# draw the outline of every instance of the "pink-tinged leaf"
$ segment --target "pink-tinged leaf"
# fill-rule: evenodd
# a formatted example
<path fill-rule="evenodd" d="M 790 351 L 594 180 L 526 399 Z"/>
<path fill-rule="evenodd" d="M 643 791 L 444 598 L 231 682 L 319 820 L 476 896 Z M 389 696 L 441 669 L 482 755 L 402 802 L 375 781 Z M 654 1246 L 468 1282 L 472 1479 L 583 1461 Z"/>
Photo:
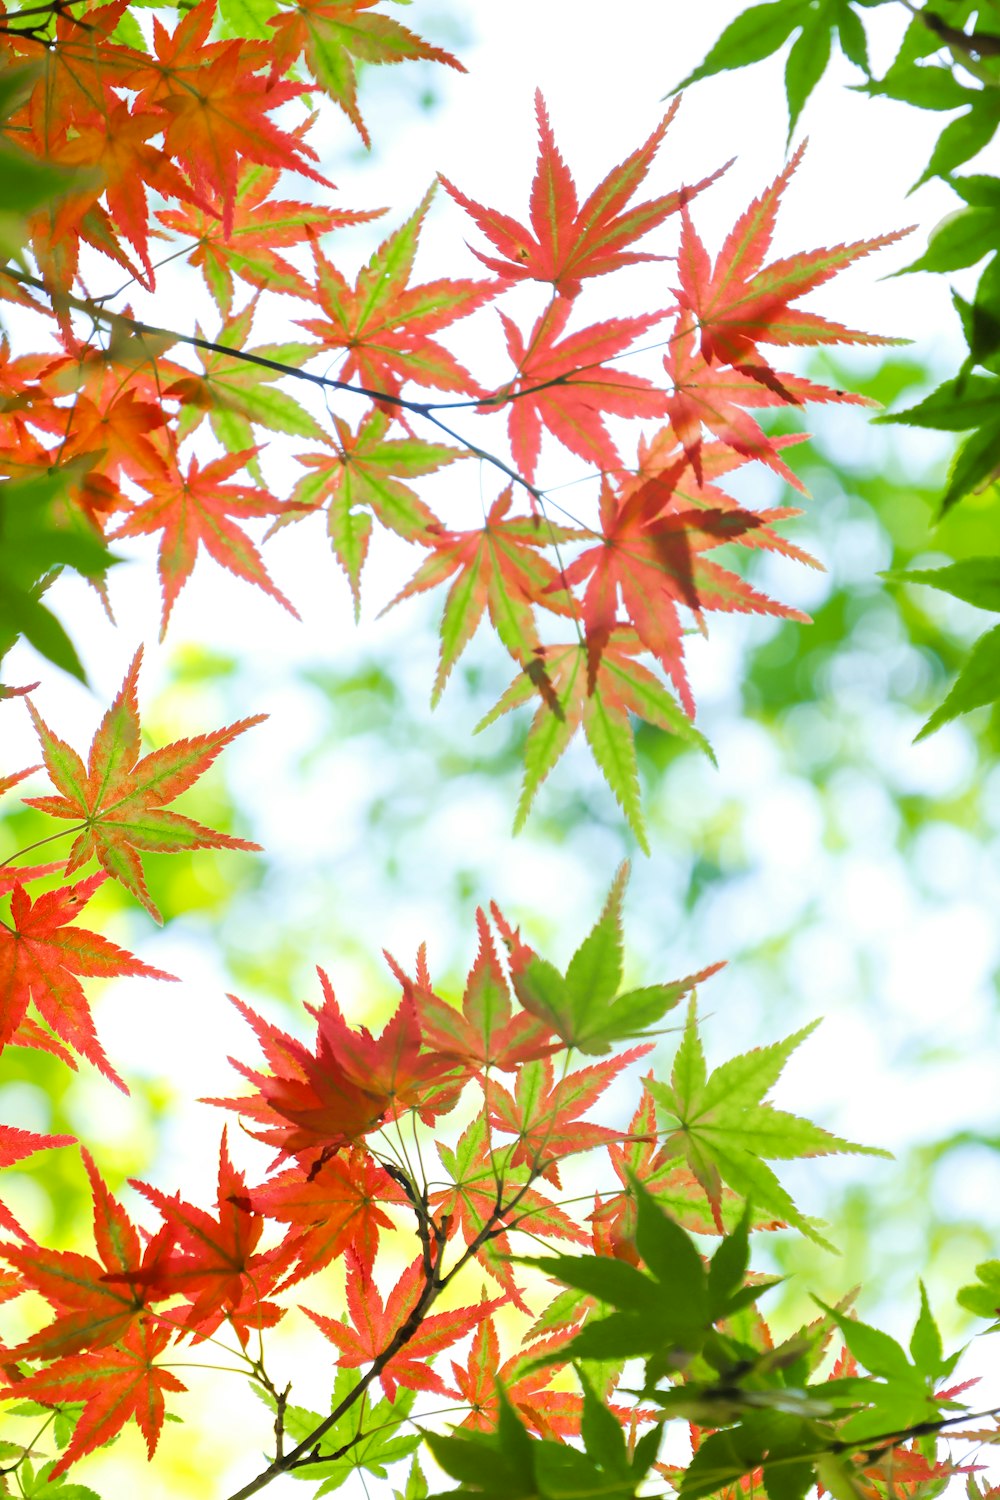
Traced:
<path fill-rule="evenodd" d="M 559 294 L 572 299 L 579 293 L 583 278 L 601 275 L 635 263 L 665 259 L 659 255 L 626 249 L 658 226 L 721 174 L 717 172 L 692 186 L 686 186 L 646 202 L 628 207 L 629 201 L 644 179 L 679 105 L 676 101 L 644 144 L 605 177 L 580 207 L 574 180 L 558 150 L 541 93 L 535 99 L 539 133 L 539 154 L 530 197 L 530 227 L 472 200 L 445 178 L 440 179 L 453 198 L 466 210 L 499 253 L 498 258 L 473 251 L 486 266 L 508 281 L 535 280 L 551 283 Z"/>
<path fill-rule="evenodd" d="M 347 382 L 355 378 L 368 390 L 397 396 L 405 381 L 466 395 L 483 395 L 481 387 L 451 353 L 431 336 L 496 296 L 501 287 L 497 282 L 440 280 L 409 286 L 421 228 L 430 205 L 433 188 L 410 218 L 383 242 L 360 273 L 354 288 L 318 248 L 314 247 L 316 270 L 315 300 L 326 317 L 299 320 L 301 326 L 320 340 L 319 348 L 346 351 L 339 377 Z"/>
<path fill-rule="evenodd" d="M 229 572 L 261 588 L 298 619 L 297 610 L 271 580 L 257 547 L 233 519 L 254 519 L 287 514 L 290 508 L 257 485 L 226 483 L 249 462 L 257 450 L 250 449 L 210 461 L 202 467 L 196 457 L 191 458 L 185 474 L 175 462 L 160 475 L 148 475 L 141 482 L 150 497 L 133 507 L 126 520 L 111 534 L 113 538 L 161 533 L 158 563 L 163 593 L 161 640 L 165 633 L 173 605 L 192 572 L 200 546 Z"/>
<path fill-rule="evenodd" d="M 567 448 L 602 471 L 621 468 L 621 459 L 602 418 L 605 413 L 626 417 L 652 417 L 666 415 L 666 396 L 647 380 L 617 369 L 605 362 L 619 355 L 665 315 L 659 312 L 636 318 L 621 318 L 590 326 L 561 338 L 572 309 L 570 301 L 558 300 L 549 305 L 526 340 L 510 319 L 501 313 L 510 355 L 517 368 L 516 377 L 478 409 L 485 414 L 509 399 L 508 428 L 514 460 L 520 473 L 530 480 L 535 476 L 544 426 Z"/>
<path fill-rule="evenodd" d="M 678 301 L 701 330 L 701 353 L 707 362 L 733 365 L 767 386 L 774 386 L 775 374 L 756 346 L 760 343 L 779 345 L 848 343 L 882 345 L 899 341 L 849 330 L 817 315 L 789 307 L 793 300 L 818 287 L 854 261 L 901 238 L 908 230 L 764 263 L 769 248 L 782 195 L 804 152 L 803 142 L 771 186 L 744 211 L 728 235 L 713 268 L 685 206 L 682 210 L 682 236 L 677 265 L 679 276 Z"/>

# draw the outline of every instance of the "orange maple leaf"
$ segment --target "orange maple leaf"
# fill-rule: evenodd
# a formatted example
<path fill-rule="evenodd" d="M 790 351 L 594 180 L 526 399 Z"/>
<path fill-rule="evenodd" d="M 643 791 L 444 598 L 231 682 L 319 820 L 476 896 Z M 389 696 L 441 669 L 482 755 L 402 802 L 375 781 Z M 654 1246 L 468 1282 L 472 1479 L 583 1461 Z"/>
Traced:
<path fill-rule="evenodd" d="M 668 218 L 720 175 L 719 171 L 697 183 L 627 209 L 628 202 L 645 177 L 680 103 L 676 100 L 646 142 L 609 173 L 580 207 L 575 182 L 556 146 L 543 96 L 536 90 L 535 103 L 539 134 L 539 153 L 530 198 L 530 228 L 507 215 L 475 203 L 441 175 L 443 185 L 499 251 L 500 259 L 473 251 L 481 262 L 506 280 L 536 280 L 551 283 L 559 294 L 572 299 L 580 292 L 582 279 L 605 274 L 634 263 L 666 259 L 661 255 L 624 249 Z"/>
<path fill-rule="evenodd" d="M 176 741 L 140 758 L 140 724 L 136 689 L 143 648 L 138 649 L 120 691 L 97 730 L 86 767 L 79 754 L 50 730 L 29 700 L 28 706 L 42 746 L 45 767 L 59 795 L 25 799 L 28 805 L 55 817 L 74 821 L 76 836 L 65 869 L 71 875 L 94 855 L 107 873 L 127 887 L 158 922 L 162 919 L 147 890 L 141 859 L 142 852 L 205 848 L 259 850 L 259 845 L 213 830 L 163 807 L 193 784 L 207 770 L 221 750 L 237 736 L 266 717 L 258 714 L 212 733 Z"/>

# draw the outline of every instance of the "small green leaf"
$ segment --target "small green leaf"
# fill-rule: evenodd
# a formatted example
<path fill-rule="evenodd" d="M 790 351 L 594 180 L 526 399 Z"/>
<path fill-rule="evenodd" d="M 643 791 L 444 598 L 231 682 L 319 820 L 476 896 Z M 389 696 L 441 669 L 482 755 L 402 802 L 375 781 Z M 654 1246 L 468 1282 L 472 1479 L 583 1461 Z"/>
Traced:
<path fill-rule="evenodd" d="M 971 558 L 939 568 L 902 570 L 881 574 L 889 581 L 908 582 L 928 585 L 957 597 L 979 608 L 1000 611 L 1000 556 Z"/>
<path fill-rule="evenodd" d="M 915 742 L 927 737 L 943 725 L 962 714 L 995 702 L 1000 696 L 1000 625 L 996 625 L 976 642 L 964 667 L 944 700 L 931 715 L 915 737 Z"/>
<path fill-rule="evenodd" d="M 987 90 L 977 96 L 977 102 L 968 112 L 947 125 L 940 136 L 927 166 L 913 187 L 916 187 L 936 176 L 946 176 L 985 148 L 993 139 L 1000 116 L 1000 102 L 992 97 L 995 91 Z"/>
<path fill-rule="evenodd" d="M 978 1282 L 961 1288 L 957 1294 L 957 1300 L 961 1306 L 975 1315 L 994 1321 L 1000 1320 L 1000 1260 L 990 1260 L 977 1265 L 975 1269 Z"/>
<path fill-rule="evenodd" d="M 925 1287 L 921 1280 L 920 1285 L 921 1307 L 910 1341 L 910 1351 L 915 1367 L 927 1378 L 933 1380 L 941 1371 L 944 1360 L 941 1336 L 931 1312 Z"/>
<path fill-rule="evenodd" d="M 723 32 L 702 62 L 671 92 L 675 93 L 701 79 L 762 60 L 778 50 L 809 13 L 808 0 L 772 0 L 768 3 L 753 6 L 742 12 Z"/>
<path fill-rule="evenodd" d="M 742 1286 L 749 1264 L 749 1229 L 752 1217 L 751 1207 L 748 1202 L 735 1230 L 723 1239 L 710 1261 L 707 1286 L 710 1317 L 717 1322 L 725 1313 L 732 1297 Z"/>
<path fill-rule="evenodd" d="M 875 423 L 902 424 L 947 431 L 962 431 L 978 427 L 982 421 L 995 416 L 1000 408 L 1000 377 L 972 375 L 964 380 L 954 379 L 945 382 L 917 405 L 899 412 L 872 418 Z"/>
<path fill-rule="evenodd" d="M 790 142 L 800 115 L 813 90 L 821 78 L 829 61 L 831 50 L 831 20 L 828 7 L 824 5 L 810 17 L 789 52 L 785 72 L 785 85 L 789 116 L 788 138 Z"/>
<path fill-rule="evenodd" d="M 973 265 L 994 252 L 1000 242 L 1000 213 L 995 209 L 970 208 L 953 214 L 941 222 L 932 233 L 925 253 L 896 274 L 904 274 L 917 271 L 948 272 Z"/>
<path fill-rule="evenodd" d="M 913 1382 L 916 1374 L 903 1349 L 891 1336 L 854 1318 L 846 1317 L 837 1310 L 821 1302 L 819 1304 L 837 1325 L 851 1354 L 872 1374 L 891 1381 Z"/>
<path fill-rule="evenodd" d="M 577 1374 L 583 1393 L 583 1408 L 581 1422 L 581 1436 L 587 1456 L 598 1464 L 605 1472 L 625 1476 L 630 1472 L 625 1435 L 619 1420 L 598 1397 L 583 1371 L 578 1369 Z"/>
<path fill-rule="evenodd" d="M 846 0 L 835 0 L 836 21 L 841 49 L 849 61 L 866 72 L 870 72 L 865 29 L 861 19 Z"/>

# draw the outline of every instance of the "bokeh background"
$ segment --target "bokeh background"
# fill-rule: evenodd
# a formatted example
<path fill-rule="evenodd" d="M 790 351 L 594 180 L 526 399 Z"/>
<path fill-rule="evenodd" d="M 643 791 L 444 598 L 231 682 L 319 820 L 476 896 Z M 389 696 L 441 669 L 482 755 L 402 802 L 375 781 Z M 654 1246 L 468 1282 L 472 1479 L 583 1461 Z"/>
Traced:
<path fill-rule="evenodd" d="M 114 627 L 84 586 L 60 580 L 50 597 L 83 649 L 93 694 L 22 655 L 8 661 L 11 682 L 43 677 L 38 706 L 71 742 L 84 745 L 139 641 L 147 642 L 143 721 L 152 745 L 263 710 L 271 719 L 238 743 L 188 799 L 188 811 L 264 844 L 263 856 L 201 854 L 149 861 L 152 890 L 167 919 L 161 932 L 115 888 L 101 891 L 95 924 L 183 982 L 116 981 L 95 1005 L 100 1037 L 133 1094 L 31 1052 L 0 1057 L 0 1120 L 80 1135 L 116 1187 L 137 1174 L 192 1197 L 211 1195 L 220 1115 L 196 1099 L 232 1088 L 226 1053 L 254 1056 L 227 990 L 298 1028 L 322 963 L 353 1018 L 379 1025 L 394 1001 L 381 947 L 407 962 L 426 939 L 434 976 L 457 985 L 472 957 L 474 907 L 494 897 L 544 951 L 565 959 L 589 925 L 621 858 L 633 858 L 626 930 L 634 976 L 649 982 L 729 959 L 701 996 L 707 1046 L 715 1061 L 825 1016 L 782 1080 L 779 1101 L 854 1139 L 890 1147 L 897 1160 L 823 1159 L 783 1173 L 803 1208 L 830 1222 L 837 1258 L 789 1235 L 770 1236 L 760 1259 L 790 1273 L 774 1317 L 784 1327 L 808 1315 L 810 1290 L 828 1299 L 861 1282 L 860 1312 L 908 1334 L 922 1275 L 941 1323 L 954 1340 L 973 1332 L 953 1294 L 1000 1242 L 998 1051 L 1000 720 L 986 709 L 912 744 L 979 628 L 979 612 L 935 591 L 886 582 L 884 570 L 995 551 L 999 509 L 994 495 L 970 498 L 934 527 L 949 445 L 932 434 L 870 424 L 863 410 L 807 413 L 812 439 L 792 460 L 812 495 L 791 533 L 825 565 L 815 574 L 766 557 L 754 577 L 813 616 L 812 626 L 719 616 L 689 654 L 700 719 L 720 766 L 645 728 L 637 735 L 653 857 L 638 855 L 610 793 L 583 749 L 575 746 L 543 787 L 525 832 L 510 837 L 526 718 L 471 732 L 512 675 L 498 645 L 477 637 L 432 714 L 437 611 L 416 601 L 376 618 L 414 566 L 404 546 L 385 545 L 370 565 L 360 626 L 318 523 L 289 528 L 270 545 L 272 574 L 301 607 L 301 625 L 203 560 L 160 647 L 151 554 L 137 545 L 113 574 Z M 741 7 L 626 0 L 612 12 L 589 2 L 417 4 L 411 24 L 467 61 L 468 78 L 419 67 L 365 73 L 364 107 L 377 149 L 364 153 L 339 115 L 324 116 L 324 165 L 350 205 L 392 204 L 392 223 L 413 208 L 438 168 L 480 199 L 522 212 L 536 150 L 531 93 L 543 87 L 560 144 L 584 191 L 651 131 L 666 95 Z M 915 257 L 952 200 L 939 183 L 908 196 L 941 122 L 849 90 L 858 77 L 843 63 L 822 84 L 803 117 L 813 142 L 785 203 L 778 254 L 916 224 L 911 241 L 855 268 L 814 304 L 851 325 L 913 340 L 907 348 L 796 365 L 892 406 L 910 404 L 959 361 L 960 346 L 943 277 L 890 275 Z M 787 144 L 779 62 L 690 89 L 650 189 L 700 177 L 736 153 L 735 166 L 697 205 L 701 234 L 716 247 L 737 211 L 779 171 Z M 134 1435 L 80 1467 L 79 1478 L 111 1497 L 221 1497 L 249 1472 L 242 1450 L 266 1446 L 266 1414 L 232 1384 L 180 1371 L 195 1392 L 150 1471 Z M 83 1173 L 74 1151 L 59 1151 L 4 1176 L 4 1199 L 40 1237 L 69 1245 L 88 1233 Z M 421 255 L 428 274 L 474 274 L 462 213 L 442 198 L 430 214 Z M 669 304 L 670 266 L 598 284 L 594 318 Z M 433 488 L 458 517 L 497 492 L 492 476 L 465 464 Z M 17 702 L 0 706 L 4 769 L 34 758 L 26 713 Z M 589 505 L 593 489 L 556 449 L 542 472 L 568 507 Z M 163 322 L 179 304 L 216 326 L 197 277 L 174 273 L 184 301 L 133 301 Z M 4 855 L 38 837 L 40 822 L 11 796 L 0 829 Z M 887 60 L 904 16 L 889 5 L 871 12 L 876 59 Z M 263 455 L 268 478 L 283 495 L 297 474 L 278 440 Z M 992 1405 L 1000 1372 L 984 1340 L 967 1357 Z M 749 504 L 787 503 L 773 475 L 740 477 Z M 340 235 L 345 258 L 362 262 L 383 231 L 381 224 Z M 305 1371 L 322 1401 L 323 1369 Z"/>

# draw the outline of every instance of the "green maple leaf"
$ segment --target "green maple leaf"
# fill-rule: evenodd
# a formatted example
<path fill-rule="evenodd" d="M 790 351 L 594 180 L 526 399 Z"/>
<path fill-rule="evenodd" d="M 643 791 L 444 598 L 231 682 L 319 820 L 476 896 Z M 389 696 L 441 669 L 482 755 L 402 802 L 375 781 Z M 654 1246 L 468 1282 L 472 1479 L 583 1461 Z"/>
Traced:
<path fill-rule="evenodd" d="M 698 983 L 721 967 L 719 963 L 683 979 L 620 992 L 623 978 L 622 902 L 629 866 L 624 862 L 617 874 L 599 920 L 573 956 L 565 975 L 522 944 L 511 956 L 513 985 L 523 1007 L 553 1029 L 567 1044 L 589 1054 L 607 1053 L 613 1043 L 641 1036 Z"/>
<path fill-rule="evenodd" d="M 402 479 L 421 477 L 467 454 L 465 450 L 406 436 L 386 437 L 393 419 L 376 406 L 371 408 L 355 430 L 334 414 L 337 441 L 324 452 L 296 455 L 296 461 L 311 470 L 297 482 L 291 500 L 302 508 L 298 514 L 291 513 L 276 522 L 272 531 L 326 506 L 328 531 L 335 554 L 350 581 L 357 616 L 360 609 L 360 584 L 374 519 L 408 541 L 422 540 L 430 528 L 441 526 L 433 512 Z"/>
<path fill-rule="evenodd" d="M 799 1158 L 843 1152 L 887 1156 L 892 1153 L 843 1140 L 807 1120 L 763 1102 L 793 1052 L 817 1026 L 815 1021 L 782 1041 L 730 1058 L 709 1075 L 698 1032 L 695 1007 L 692 999 L 683 1038 L 674 1061 L 670 1085 L 650 1079 L 648 1086 L 669 1131 L 665 1145 L 685 1158 L 709 1197 L 721 1233 L 722 1183 L 760 1208 L 777 1216 L 826 1248 L 831 1248 L 813 1221 L 802 1215 L 766 1160 Z"/>

